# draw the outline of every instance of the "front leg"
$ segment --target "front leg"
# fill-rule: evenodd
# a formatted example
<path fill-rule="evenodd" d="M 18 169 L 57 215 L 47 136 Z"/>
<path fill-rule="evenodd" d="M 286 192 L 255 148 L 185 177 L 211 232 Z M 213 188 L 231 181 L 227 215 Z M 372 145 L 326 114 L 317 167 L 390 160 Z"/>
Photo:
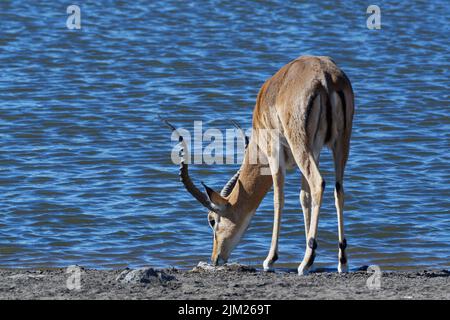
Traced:
<path fill-rule="evenodd" d="M 282 211 L 284 204 L 284 190 L 285 168 L 284 158 L 280 154 L 280 161 L 270 160 L 269 158 L 269 164 L 271 172 L 273 178 L 274 200 L 274 220 L 272 237 L 270 250 L 268 255 L 263 264 L 264 271 L 273 271 L 273 266 L 274 262 L 278 259 L 278 243 L 281 221 L 281 217 Z"/>

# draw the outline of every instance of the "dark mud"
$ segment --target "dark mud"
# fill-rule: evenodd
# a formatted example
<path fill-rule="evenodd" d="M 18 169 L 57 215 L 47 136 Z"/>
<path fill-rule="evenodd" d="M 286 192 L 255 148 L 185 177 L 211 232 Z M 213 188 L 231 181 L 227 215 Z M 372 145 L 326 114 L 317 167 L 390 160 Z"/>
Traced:
<path fill-rule="evenodd" d="M 265 273 L 246 266 L 230 266 L 219 270 L 197 267 L 190 271 L 183 271 L 175 269 L 160 269 L 155 272 L 143 272 L 147 277 L 141 281 L 135 279 L 130 283 L 124 282 L 124 270 L 97 270 L 81 268 L 79 289 L 71 289 L 77 284 L 65 268 L 51 269 L 0 269 L 0 299 L 285 299 L 450 299 L 450 272 L 446 270 L 437 271 L 403 272 L 382 273 L 378 289 L 374 281 L 372 288 L 368 288 L 367 281 L 373 275 L 363 271 L 359 271 L 341 275 L 336 273 L 320 272 L 301 277 L 293 272 Z"/>

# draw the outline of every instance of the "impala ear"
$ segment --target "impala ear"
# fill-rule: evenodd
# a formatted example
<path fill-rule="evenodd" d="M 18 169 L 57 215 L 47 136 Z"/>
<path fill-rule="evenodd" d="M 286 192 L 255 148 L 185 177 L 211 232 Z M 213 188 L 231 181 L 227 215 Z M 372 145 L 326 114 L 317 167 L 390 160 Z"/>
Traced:
<path fill-rule="evenodd" d="M 205 189 L 205 190 L 210 202 L 219 208 L 222 208 L 228 204 L 228 201 L 220 195 L 220 194 L 209 187 L 202 182 L 202 184 Z"/>

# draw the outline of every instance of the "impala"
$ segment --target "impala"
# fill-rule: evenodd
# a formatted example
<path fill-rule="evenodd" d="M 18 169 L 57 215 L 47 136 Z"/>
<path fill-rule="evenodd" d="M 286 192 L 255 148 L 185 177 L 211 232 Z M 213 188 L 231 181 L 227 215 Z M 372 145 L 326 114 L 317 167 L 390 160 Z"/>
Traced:
<path fill-rule="evenodd" d="M 343 186 L 344 170 L 348 158 L 354 108 L 354 96 L 350 81 L 344 73 L 329 57 L 317 56 L 302 56 L 287 64 L 263 84 L 258 94 L 253 114 L 252 137 L 248 143 L 248 149 L 255 150 L 264 156 L 270 170 L 270 175 L 262 174 L 264 164 L 250 161 L 250 152 L 246 151 L 242 165 L 238 171 L 219 193 L 203 184 L 205 193 L 198 189 L 189 177 L 187 164 L 182 152 L 180 167 L 180 177 L 187 191 L 205 207 L 209 210 L 208 220 L 213 232 L 213 249 L 211 260 L 214 265 L 225 263 L 231 252 L 241 239 L 260 203 L 272 186 L 274 191 L 274 218 L 272 238 L 269 253 L 263 264 L 264 270 L 273 270 L 273 264 L 278 258 L 278 242 L 284 198 L 284 184 L 286 169 L 297 166 L 301 173 L 301 184 L 300 201 L 304 217 L 306 248 L 303 259 L 298 268 L 298 274 L 307 274 L 313 265 L 317 243 L 318 220 L 325 184 L 324 180 L 319 170 L 319 155 L 323 146 L 329 147 L 332 152 L 335 170 L 335 185 L 334 194 L 338 220 L 338 272 L 344 272 L 348 270 L 343 218 L 344 190 Z M 268 143 L 262 143 L 253 137 L 255 132 L 264 128 L 277 133 L 269 135 Z M 178 136 L 183 149 L 187 148 L 182 136 Z"/>

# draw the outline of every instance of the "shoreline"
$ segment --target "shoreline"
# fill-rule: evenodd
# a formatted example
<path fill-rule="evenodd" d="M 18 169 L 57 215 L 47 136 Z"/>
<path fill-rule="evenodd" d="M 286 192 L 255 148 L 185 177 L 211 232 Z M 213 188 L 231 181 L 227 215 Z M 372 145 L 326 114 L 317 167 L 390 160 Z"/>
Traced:
<path fill-rule="evenodd" d="M 372 274 L 362 271 L 356 271 L 345 274 L 339 274 L 335 272 L 316 272 L 302 277 L 294 272 L 282 271 L 266 273 L 247 266 L 235 264 L 216 268 L 201 263 L 192 270 L 142 268 L 136 269 L 99 270 L 80 267 L 58 268 L 36 268 L 32 269 L 0 268 L 0 299 L 119 299 L 167 299 L 186 300 L 209 299 L 227 300 L 254 299 L 276 300 L 319 299 L 437 299 L 450 299 L 450 270 L 431 270 L 400 272 L 382 272 L 379 283 Z M 367 285 L 369 277 L 370 287 Z"/>

